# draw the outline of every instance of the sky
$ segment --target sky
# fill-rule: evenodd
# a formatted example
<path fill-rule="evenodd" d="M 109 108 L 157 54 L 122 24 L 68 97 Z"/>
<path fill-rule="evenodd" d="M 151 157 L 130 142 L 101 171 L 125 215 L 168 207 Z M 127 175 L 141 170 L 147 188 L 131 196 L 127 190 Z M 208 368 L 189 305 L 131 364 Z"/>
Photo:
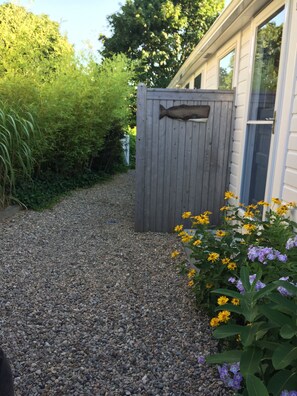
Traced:
<path fill-rule="evenodd" d="M 40 0 L 0 0 L 0 4 L 11 2 L 24 7 L 35 14 L 47 14 L 52 20 L 60 23 L 60 29 L 62 34 L 66 33 L 70 43 L 74 44 L 76 52 L 89 47 L 95 53 L 100 47 L 100 43 L 98 39 L 100 33 L 109 35 L 108 24 L 106 18 L 107 16 L 120 10 L 121 5 L 126 1 L 122 0 Z"/>

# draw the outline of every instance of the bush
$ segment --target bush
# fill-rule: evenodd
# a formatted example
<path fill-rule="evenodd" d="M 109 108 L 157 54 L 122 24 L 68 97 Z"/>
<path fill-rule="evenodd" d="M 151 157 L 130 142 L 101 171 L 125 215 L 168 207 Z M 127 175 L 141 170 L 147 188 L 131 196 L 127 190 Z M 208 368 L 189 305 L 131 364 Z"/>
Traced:
<path fill-rule="evenodd" d="M 240 394 L 254 396 L 289 394 L 297 389 L 297 313 L 296 309 L 297 295 L 297 245 L 296 224 L 287 215 L 296 208 L 295 202 L 283 205 L 279 199 L 273 199 L 271 205 L 263 201 L 253 205 L 244 206 L 237 203 L 235 195 L 227 191 L 225 197 L 227 204 L 221 209 L 223 216 L 222 223 L 219 228 L 210 229 L 209 211 L 194 217 L 189 211 L 183 214 L 183 219 L 191 219 L 194 231 L 190 233 L 183 230 L 183 224 L 176 226 L 175 231 L 178 232 L 183 242 L 191 252 L 191 267 L 184 266 L 189 277 L 189 285 L 195 294 L 198 303 L 206 307 L 213 316 L 210 321 L 214 336 L 221 340 L 221 353 L 207 358 L 208 363 L 221 363 L 219 370 L 220 376 L 224 383 Z M 178 257 L 177 251 L 171 255 Z M 262 221 L 262 212 L 266 213 Z"/>

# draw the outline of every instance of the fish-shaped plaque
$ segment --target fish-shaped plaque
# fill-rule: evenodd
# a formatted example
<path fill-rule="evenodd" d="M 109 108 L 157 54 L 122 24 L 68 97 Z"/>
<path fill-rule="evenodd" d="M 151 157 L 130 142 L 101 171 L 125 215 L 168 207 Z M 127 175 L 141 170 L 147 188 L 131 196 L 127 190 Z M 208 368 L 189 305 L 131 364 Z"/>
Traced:
<path fill-rule="evenodd" d="M 210 106 L 206 105 L 189 105 L 181 104 L 183 105 L 175 106 L 171 107 L 167 109 L 164 108 L 164 106 L 160 105 L 160 110 L 159 119 L 161 119 L 166 116 L 171 118 L 174 119 L 178 119 L 186 121 L 192 119 L 204 119 L 208 118 L 210 109 Z"/>

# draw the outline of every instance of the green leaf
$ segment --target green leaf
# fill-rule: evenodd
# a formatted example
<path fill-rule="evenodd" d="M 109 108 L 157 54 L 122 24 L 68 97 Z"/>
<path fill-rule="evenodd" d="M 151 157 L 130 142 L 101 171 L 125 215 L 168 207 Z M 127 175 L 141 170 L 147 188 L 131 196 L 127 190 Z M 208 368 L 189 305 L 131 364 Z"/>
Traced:
<path fill-rule="evenodd" d="M 249 279 L 249 272 L 247 268 L 247 267 L 242 267 L 240 271 L 240 278 L 242 282 L 244 288 L 246 292 L 250 290 L 251 290 L 251 285 Z"/>
<path fill-rule="evenodd" d="M 286 311 L 296 315 L 296 306 L 295 302 L 283 296 L 278 293 L 271 293 L 268 297 L 270 300 L 279 305 L 275 308 L 281 308 L 281 312 Z"/>
<path fill-rule="evenodd" d="M 288 390 L 292 390 L 297 388 L 297 373 L 293 371 L 285 370 L 281 370 L 276 373 L 276 374 L 272 376 L 268 383 L 268 391 L 274 395 L 275 396 L 279 396 L 281 392 L 282 391 L 286 389 Z"/>
<path fill-rule="evenodd" d="M 297 335 L 297 326 L 293 327 L 287 324 L 285 324 L 280 330 L 280 336 L 285 339 L 290 339 Z"/>
<path fill-rule="evenodd" d="M 292 325 L 292 321 L 291 318 L 286 315 L 279 312 L 264 305 L 259 308 L 260 312 L 264 315 L 271 321 L 279 325 L 279 326 L 283 326 L 285 324 Z"/>
<path fill-rule="evenodd" d="M 285 343 L 287 344 L 282 344 L 278 346 L 276 350 L 274 352 L 272 358 L 272 362 L 275 369 L 281 369 L 285 368 L 296 360 L 297 360 L 297 347 L 290 343 Z"/>
<path fill-rule="evenodd" d="M 224 295 L 239 299 L 242 299 L 243 296 L 239 293 L 235 291 L 227 289 L 217 289 L 210 292 L 218 294 L 223 295 Z"/>
<path fill-rule="evenodd" d="M 269 396 L 269 394 L 266 387 L 262 381 L 257 377 L 254 375 L 248 374 L 246 377 L 246 382 L 248 393 L 249 396 Z"/>
<path fill-rule="evenodd" d="M 255 301 L 259 300 L 259 299 L 264 297 L 268 295 L 275 289 L 276 289 L 276 285 L 271 283 L 269 284 L 263 288 L 256 292 L 255 299 Z"/>
<path fill-rule="evenodd" d="M 244 328 L 243 326 L 237 325 L 223 325 L 214 330 L 213 334 L 215 338 L 219 338 L 218 339 L 229 337 L 235 335 L 240 334 Z"/>
<path fill-rule="evenodd" d="M 224 304 L 226 305 L 216 307 L 215 310 L 216 311 L 221 311 L 223 306 L 224 311 L 225 310 L 227 310 L 231 312 L 236 312 L 234 313 L 242 314 L 242 309 L 240 305 L 236 305 L 238 306 L 231 304 Z"/>
<path fill-rule="evenodd" d="M 243 376 L 245 376 L 249 374 L 253 374 L 259 371 L 259 364 L 262 357 L 262 353 L 261 349 L 254 346 L 248 348 L 241 354 L 240 365 L 240 370 Z"/>
<path fill-rule="evenodd" d="M 234 363 L 240 361 L 240 356 L 241 358 L 242 351 L 238 350 L 231 350 L 209 356 L 206 357 L 207 364 L 208 363 Z"/>

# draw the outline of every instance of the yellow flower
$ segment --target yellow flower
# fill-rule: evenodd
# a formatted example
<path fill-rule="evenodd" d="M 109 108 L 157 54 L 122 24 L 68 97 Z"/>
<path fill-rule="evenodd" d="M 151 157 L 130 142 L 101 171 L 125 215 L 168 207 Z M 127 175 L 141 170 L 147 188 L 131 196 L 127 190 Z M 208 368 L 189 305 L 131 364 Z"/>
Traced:
<path fill-rule="evenodd" d="M 181 239 L 181 240 L 183 243 L 187 243 L 191 241 L 192 238 L 193 240 L 193 236 L 189 235 L 190 234 L 185 233 Z"/>
<path fill-rule="evenodd" d="M 229 319 L 230 321 L 230 317 L 231 313 L 228 311 L 222 311 L 218 313 L 218 318 L 220 322 L 224 322 L 226 323 Z"/>
<path fill-rule="evenodd" d="M 213 284 L 211 283 L 206 283 L 206 288 L 209 289 L 213 287 Z"/>
<path fill-rule="evenodd" d="M 278 198 L 272 198 L 272 202 L 279 205 L 281 204 L 281 200 Z"/>
<path fill-rule="evenodd" d="M 188 273 L 187 275 L 190 280 L 193 276 L 195 276 L 196 272 L 196 270 L 195 269 L 191 269 Z"/>
<path fill-rule="evenodd" d="M 223 305 L 227 304 L 227 303 L 229 300 L 229 298 L 225 296 L 220 296 L 217 300 L 218 305 Z"/>
<path fill-rule="evenodd" d="M 208 224 L 210 223 L 208 215 L 202 214 L 201 215 L 195 216 L 193 217 L 195 221 L 193 224 Z"/>
<path fill-rule="evenodd" d="M 243 228 L 249 233 L 250 233 L 255 230 L 256 230 L 257 226 L 256 228 L 256 225 L 250 224 L 246 224 L 242 226 L 244 227 Z"/>
<path fill-rule="evenodd" d="M 191 279 L 188 283 L 188 286 L 191 287 L 194 285 L 194 281 L 192 280 Z"/>
<path fill-rule="evenodd" d="M 230 191 L 226 191 L 225 194 L 225 198 L 223 199 L 228 200 L 232 198 L 238 199 L 238 198 L 234 193 Z"/>
<path fill-rule="evenodd" d="M 230 262 L 227 267 L 229 270 L 234 270 L 238 267 L 237 266 L 235 262 Z"/>
<path fill-rule="evenodd" d="M 269 203 L 263 200 L 260 201 L 256 203 L 261 206 L 267 206 L 268 208 L 269 204 Z"/>
<path fill-rule="evenodd" d="M 198 239 L 199 240 L 195 240 L 193 243 L 194 246 L 198 246 L 202 244 L 202 241 Z"/>
<path fill-rule="evenodd" d="M 182 237 L 182 236 L 186 235 L 186 232 L 184 231 L 180 231 L 182 232 L 178 233 L 178 236 Z"/>
<path fill-rule="evenodd" d="M 296 202 L 289 202 L 288 205 L 289 207 L 296 208 L 297 205 Z"/>
<path fill-rule="evenodd" d="M 290 208 L 286 205 L 281 205 L 276 211 L 278 215 L 282 215 L 281 216 L 287 213 L 289 209 Z"/>
<path fill-rule="evenodd" d="M 253 212 L 251 210 L 247 210 L 246 212 L 245 210 L 244 217 L 249 218 L 253 218 L 255 216 Z"/>
<path fill-rule="evenodd" d="M 185 219 L 190 218 L 192 214 L 189 210 L 188 212 L 184 212 L 182 215 L 182 218 Z"/>
<path fill-rule="evenodd" d="M 233 298 L 231 301 L 232 304 L 235 305 L 240 305 L 240 300 L 236 298 Z"/>
<path fill-rule="evenodd" d="M 208 259 L 207 260 L 212 262 L 212 263 L 218 260 L 219 258 L 219 254 L 217 253 L 213 253 L 215 252 L 211 253 L 208 255 Z"/>
<path fill-rule="evenodd" d="M 226 236 L 226 232 L 222 230 L 217 230 L 216 235 L 218 237 L 222 237 Z"/>
<path fill-rule="evenodd" d="M 229 221 L 231 221 L 235 218 L 226 216 L 225 218 L 224 216 L 224 220 L 228 222 Z"/>
<path fill-rule="evenodd" d="M 231 259 L 229 258 L 224 258 L 220 261 L 222 261 L 222 264 L 226 265 L 230 263 Z"/>
<path fill-rule="evenodd" d="M 202 214 L 205 216 L 208 216 L 212 214 L 212 212 L 210 211 L 206 211 Z"/>
<path fill-rule="evenodd" d="M 231 207 L 229 206 L 224 206 L 220 208 L 220 211 L 226 211 L 231 209 Z"/>
<path fill-rule="evenodd" d="M 181 232 L 183 229 L 183 225 L 176 225 L 174 229 L 175 232 Z"/>
<path fill-rule="evenodd" d="M 217 317 L 213 317 L 210 322 L 210 326 L 212 327 L 216 327 L 218 326 L 220 321 L 219 320 Z"/>
<path fill-rule="evenodd" d="M 175 258 L 181 253 L 176 250 L 171 253 L 171 258 Z"/>

